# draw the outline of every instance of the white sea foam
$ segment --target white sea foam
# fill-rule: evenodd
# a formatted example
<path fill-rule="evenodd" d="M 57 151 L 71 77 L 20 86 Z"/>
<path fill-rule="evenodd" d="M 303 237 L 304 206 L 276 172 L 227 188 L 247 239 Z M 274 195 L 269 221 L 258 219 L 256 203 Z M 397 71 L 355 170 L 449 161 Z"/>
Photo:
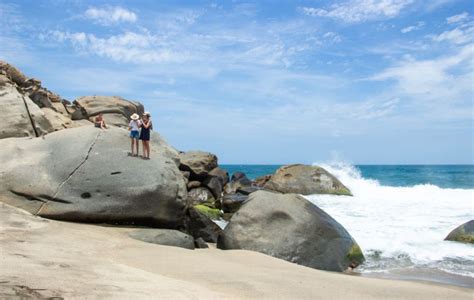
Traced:
<path fill-rule="evenodd" d="M 431 185 L 417 185 L 410 187 L 394 187 L 380 185 L 378 181 L 363 178 L 358 170 L 353 166 L 342 164 L 318 164 L 340 179 L 352 192 L 354 196 L 312 195 L 306 197 L 312 202 L 327 212 L 347 229 L 361 247 L 366 255 L 368 261 L 360 268 L 362 272 L 385 271 L 398 268 L 411 267 L 421 267 L 434 268 L 452 273 L 474 277 L 474 246 L 467 244 L 444 241 L 444 239 L 452 229 L 474 218 L 474 189 L 446 189 Z"/>

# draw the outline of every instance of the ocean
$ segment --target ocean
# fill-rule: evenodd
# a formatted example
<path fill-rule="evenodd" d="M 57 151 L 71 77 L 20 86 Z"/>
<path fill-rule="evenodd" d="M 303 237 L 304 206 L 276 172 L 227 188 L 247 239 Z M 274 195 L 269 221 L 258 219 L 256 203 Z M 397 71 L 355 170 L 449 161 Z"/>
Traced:
<path fill-rule="evenodd" d="M 458 226 L 474 218 L 474 165 L 353 165 L 342 163 L 317 163 L 335 176 L 352 191 L 354 197 L 327 195 L 311 195 L 305 197 L 310 201 L 328 213 L 345 227 L 362 248 L 367 261 L 355 270 L 363 276 L 428 281 L 469 287 L 474 288 L 474 245 L 443 241 L 449 232 Z M 221 165 L 231 174 L 237 171 L 245 172 L 250 179 L 267 174 L 272 174 L 280 165 Z"/>

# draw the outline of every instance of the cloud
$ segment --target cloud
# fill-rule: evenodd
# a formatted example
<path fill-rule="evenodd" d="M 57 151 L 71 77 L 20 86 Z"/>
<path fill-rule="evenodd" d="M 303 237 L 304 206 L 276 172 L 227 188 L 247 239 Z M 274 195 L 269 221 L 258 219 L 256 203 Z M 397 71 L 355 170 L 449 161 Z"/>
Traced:
<path fill-rule="evenodd" d="M 468 27 L 459 27 L 449 31 L 445 31 L 439 35 L 432 36 L 432 39 L 437 42 L 444 42 L 444 41 L 455 44 L 465 44 L 473 41 L 474 37 L 474 26 L 470 26 Z"/>
<path fill-rule="evenodd" d="M 444 101 L 454 98 L 466 92 L 472 92 L 472 83 L 470 83 L 473 74 L 472 67 L 474 56 L 474 48 L 472 43 L 463 47 L 452 55 L 428 60 L 416 60 L 409 57 L 397 65 L 386 69 L 372 77 L 371 79 L 376 81 L 395 80 L 397 83 L 397 90 L 405 94 L 413 96 L 425 95 L 425 98 L 417 98 L 421 100 L 426 99 Z"/>
<path fill-rule="evenodd" d="M 446 18 L 446 22 L 449 24 L 459 23 L 460 22 L 465 20 L 469 18 L 469 14 L 467 12 L 463 12 L 463 13 Z"/>
<path fill-rule="evenodd" d="M 124 8 L 117 6 L 115 7 L 109 6 L 101 8 L 93 7 L 88 8 L 85 12 L 84 15 L 85 18 L 93 20 L 95 23 L 107 26 L 117 24 L 123 22 L 127 22 L 132 23 L 136 22 L 137 18 L 136 14 L 133 12 Z"/>
<path fill-rule="evenodd" d="M 413 2 L 413 0 L 353 0 L 332 5 L 327 9 L 316 8 L 310 7 L 304 7 L 300 8 L 304 14 L 311 16 L 324 17 L 339 19 L 348 23 L 355 23 L 379 19 L 392 18 L 397 16 L 401 11 L 403 9 Z"/>
<path fill-rule="evenodd" d="M 409 33 L 409 32 L 418 30 L 425 26 L 425 22 L 421 21 L 419 22 L 417 22 L 416 25 L 409 26 L 402 29 L 401 30 L 402 33 Z"/>

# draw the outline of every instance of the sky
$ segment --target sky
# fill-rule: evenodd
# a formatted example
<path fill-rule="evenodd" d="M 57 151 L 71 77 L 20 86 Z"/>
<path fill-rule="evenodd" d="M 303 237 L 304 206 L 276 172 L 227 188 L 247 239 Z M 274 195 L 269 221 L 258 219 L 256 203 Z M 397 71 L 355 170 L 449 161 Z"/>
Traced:
<path fill-rule="evenodd" d="M 430 0 L 253 1 L 101 1 L 61 0 L 42 1 L 0 0 L 0 58 L 16 66 L 28 76 L 40 79 L 44 86 L 69 100 L 86 95 L 114 95 L 142 102 L 151 113 L 155 129 L 178 150 L 202 150 L 215 153 L 222 164 L 275 164 L 341 161 L 357 164 L 473 164 L 474 122 L 474 7 L 471 0 Z"/>

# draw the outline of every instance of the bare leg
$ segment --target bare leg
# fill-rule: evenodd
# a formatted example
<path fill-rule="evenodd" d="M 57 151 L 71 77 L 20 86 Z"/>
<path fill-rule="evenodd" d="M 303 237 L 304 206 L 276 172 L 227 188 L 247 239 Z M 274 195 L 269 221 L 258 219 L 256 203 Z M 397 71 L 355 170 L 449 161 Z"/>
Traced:
<path fill-rule="evenodd" d="M 135 139 L 136 147 L 136 156 L 140 155 L 139 154 L 139 140 L 137 139 Z"/>
<path fill-rule="evenodd" d="M 134 138 L 131 138 L 131 154 L 133 157 L 134 153 Z"/>
<path fill-rule="evenodd" d="M 146 141 L 147 152 L 147 156 L 145 157 L 149 158 L 150 156 L 150 145 L 149 141 Z"/>

